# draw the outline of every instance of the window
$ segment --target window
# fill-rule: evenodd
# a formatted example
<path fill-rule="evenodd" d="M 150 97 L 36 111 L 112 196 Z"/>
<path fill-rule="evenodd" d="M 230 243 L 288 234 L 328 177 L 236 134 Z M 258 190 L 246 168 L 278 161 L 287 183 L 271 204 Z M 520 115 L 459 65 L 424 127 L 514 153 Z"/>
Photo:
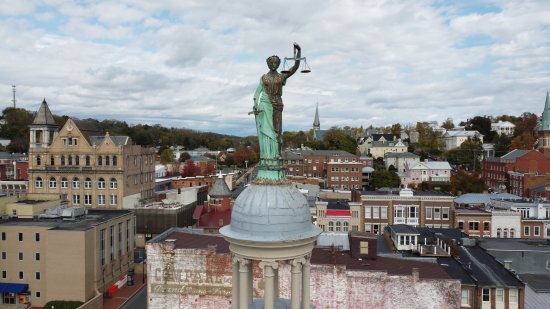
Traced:
<path fill-rule="evenodd" d="M 509 289 L 509 303 L 517 303 L 518 301 L 518 290 L 516 289 Z"/>
<path fill-rule="evenodd" d="M 368 242 L 366 241 L 361 241 L 360 244 L 360 254 L 368 254 L 369 252 L 368 248 L 369 250 Z"/>
<path fill-rule="evenodd" d="M 117 245 L 118 253 L 118 257 L 121 257 L 122 255 L 122 223 L 118 223 L 118 247 Z"/>
<path fill-rule="evenodd" d="M 36 280 L 40 280 L 41 278 L 40 272 L 35 272 L 35 278 Z"/>
<path fill-rule="evenodd" d="M 105 195 L 98 195 L 98 204 L 100 205 L 104 205 L 105 203 Z"/>
<path fill-rule="evenodd" d="M 79 205 L 80 203 L 80 195 L 77 194 L 73 194 L 73 205 Z"/>
<path fill-rule="evenodd" d="M 401 206 L 396 206 L 395 209 L 395 213 L 394 217 L 400 218 L 404 217 L 404 212 L 403 208 L 405 207 Z"/>
<path fill-rule="evenodd" d="M 69 155 L 68 158 L 68 165 L 71 166 L 72 166 L 73 160 L 73 159 L 72 155 Z"/>
<path fill-rule="evenodd" d="M 504 302 L 504 290 L 501 288 L 497 288 L 496 291 L 496 301 L 497 303 L 501 303 Z"/>
<path fill-rule="evenodd" d="M 506 228 L 504 228 L 503 233 L 503 238 L 508 238 L 508 229 Z"/>
<path fill-rule="evenodd" d="M 501 237 L 501 234 L 502 230 L 503 229 L 499 228 L 498 227 L 496 237 L 499 238 Z"/>
<path fill-rule="evenodd" d="M 113 166 L 117 166 L 117 156 L 113 156 L 112 160 L 112 164 Z"/>
<path fill-rule="evenodd" d="M 1 251 L 1 256 L 2 260 L 6 260 L 7 258 L 7 254 L 4 250 L 2 253 Z"/>
<path fill-rule="evenodd" d="M 341 230 L 341 222 L 337 221 L 335 225 L 335 230 L 336 232 L 340 232 Z"/>
<path fill-rule="evenodd" d="M 24 274 L 21 270 L 19 273 L 19 279 L 22 279 L 20 280 L 24 279 Z"/>
<path fill-rule="evenodd" d="M 99 178 L 98 183 L 98 188 L 103 189 L 105 188 L 105 180 L 103 178 Z"/>
<path fill-rule="evenodd" d="M 546 269 L 550 269 L 550 261 L 546 261 Z"/>
<path fill-rule="evenodd" d="M 18 239 L 19 241 L 23 241 L 23 233 L 18 233 Z"/>
<path fill-rule="evenodd" d="M 515 236 L 515 230 L 516 229 L 512 228 L 510 230 L 510 238 L 514 238 Z"/>
<path fill-rule="evenodd" d="M 490 300 L 490 288 L 483 288 L 482 291 L 482 301 L 485 302 L 489 302 Z"/>
<path fill-rule="evenodd" d="M 1 233 L 1 238 L 2 240 L 6 240 L 6 233 L 4 232 Z"/>
<path fill-rule="evenodd" d="M 117 180 L 114 178 L 113 177 L 110 181 L 110 188 L 113 189 L 117 189 Z"/>
<path fill-rule="evenodd" d="M 373 207 L 372 210 L 372 218 L 377 219 L 379 218 L 379 207 Z"/>
<path fill-rule="evenodd" d="M 18 256 L 20 261 L 24 260 L 23 259 L 23 252 L 19 252 Z"/>
<path fill-rule="evenodd" d="M 52 188 L 56 188 L 56 183 L 57 185 L 56 179 L 53 177 L 51 177 L 49 181 L 49 187 Z"/>
<path fill-rule="evenodd" d="M 334 223 L 333 221 L 329 221 L 328 226 L 328 231 L 334 231 Z"/>
<path fill-rule="evenodd" d="M 40 253 L 35 253 L 35 260 L 38 261 L 40 260 Z"/>
<path fill-rule="evenodd" d="M 432 219 L 432 209 L 431 207 L 427 207 L 426 210 L 426 219 Z"/>
<path fill-rule="evenodd" d="M 85 180 L 84 187 L 86 189 L 90 189 L 92 186 L 92 182 L 90 178 L 86 178 Z"/>
<path fill-rule="evenodd" d="M 39 242 L 40 240 L 40 233 L 35 233 L 35 241 Z"/>
<path fill-rule="evenodd" d="M 440 208 L 434 208 L 433 211 L 434 211 L 434 215 L 433 219 L 435 220 L 439 220 L 441 219 Z"/>
<path fill-rule="evenodd" d="M 90 166 L 90 162 L 91 160 L 89 155 L 88 154 L 85 158 L 85 164 L 86 166 Z"/>
<path fill-rule="evenodd" d="M 483 230 L 486 231 L 490 231 L 490 222 L 484 222 L 484 226 Z"/>
<path fill-rule="evenodd" d="M 64 166 L 65 164 L 65 157 L 63 154 L 61 157 L 61 165 Z"/>
<path fill-rule="evenodd" d="M 7 278 L 7 271 L 3 270 L 5 271 L 2 271 L 2 278 L 5 279 Z"/>
<path fill-rule="evenodd" d="M 52 156 L 50 156 L 50 165 L 53 165 L 51 166 L 55 165 L 55 158 L 52 154 Z"/>
<path fill-rule="evenodd" d="M 343 230 L 344 232 L 348 232 L 349 230 L 349 223 L 347 222 L 343 222 Z"/>
<path fill-rule="evenodd" d="M 387 207 L 380 207 L 380 214 L 381 212 L 380 218 L 383 219 L 387 219 Z"/>
<path fill-rule="evenodd" d="M 100 263 L 103 267 L 105 264 L 105 229 L 102 229 L 100 232 Z"/>
<path fill-rule="evenodd" d="M 85 198 L 84 203 L 86 205 L 91 205 L 92 203 L 92 198 L 91 194 L 85 194 Z"/>
<path fill-rule="evenodd" d="M 79 178 L 75 177 L 74 179 L 73 177 L 73 188 L 76 189 L 80 188 L 80 182 Z"/>
<path fill-rule="evenodd" d="M 530 226 L 525 226 L 524 229 L 524 236 L 529 236 L 530 234 Z"/>
<path fill-rule="evenodd" d="M 371 218 L 371 208 L 370 206 L 366 206 L 365 209 L 365 218 Z"/>
<path fill-rule="evenodd" d="M 41 158 L 42 157 L 38 156 L 36 158 L 36 165 L 39 165 L 37 166 L 41 165 Z"/>
<path fill-rule="evenodd" d="M 365 232 L 371 232 L 371 224 L 367 223 L 366 225 L 365 223 Z"/>
<path fill-rule="evenodd" d="M 449 218 L 449 208 L 444 207 L 443 209 L 442 207 L 442 217 L 444 220 L 448 220 Z"/>
<path fill-rule="evenodd" d="M 108 166 L 110 165 L 110 157 L 109 156 L 105 156 L 105 165 Z"/>
<path fill-rule="evenodd" d="M 97 157 L 98 166 L 102 166 L 103 162 L 102 164 L 102 159 L 104 159 L 100 156 Z"/>
<path fill-rule="evenodd" d="M 43 184 L 43 182 L 41 177 L 37 177 L 35 181 L 35 187 L 38 188 L 42 188 Z"/>
<path fill-rule="evenodd" d="M 409 218 L 417 218 L 418 216 L 418 208 L 416 207 L 409 207 Z"/>
<path fill-rule="evenodd" d="M 36 298 L 40 298 L 41 296 L 41 294 L 38 290 L 36 293 L 35 291 L 35 296 Z"/>
<path fill-rule="evenodd" d="M 458 229 L 463 230 L 464 228 L 464 222 L 463 221 L 459 221 L 458 224 Z"/>
<path fill-rule="evenodd" d="M 473 231 L 475 231 L 479 230 L 479 222 L 469 222 L 469 229 Z"/>
<path fill-rule="evenodd" d="M 110 261 L 113 261 L 114 257 L 114 225 L 112 226 L 110 226 Z"/>
<path fill-rule="evenodd" d="M 67 188 L 68 186 L 68 181 L 66 177 L 63 177 L 61 180 L 61 188 Z"/>
<path fill-rule="evenodd" d="M 540 226 L 534 226 L 534 236 L 540 236 Z"/>
<path fill-rule="evenodd" d="M 80 165 L 79 158 L 80 160 L 80 156 L 78 155 L 76 155 L 75 158 L 75 165 L 78 166 Z"/>

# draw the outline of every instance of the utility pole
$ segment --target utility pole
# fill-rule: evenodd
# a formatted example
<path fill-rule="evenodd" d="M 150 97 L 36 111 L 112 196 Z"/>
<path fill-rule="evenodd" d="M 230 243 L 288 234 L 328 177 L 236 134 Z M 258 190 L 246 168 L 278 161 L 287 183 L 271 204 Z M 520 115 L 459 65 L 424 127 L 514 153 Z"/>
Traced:
<path fill-rule="evenodd" d="M 16 91 L 16 86 L 14 85 L 12 85 L 13 98 L 12 103 L 13 101 L 13 108 L 16 108 L 16 99 L 15 95 Z"/>

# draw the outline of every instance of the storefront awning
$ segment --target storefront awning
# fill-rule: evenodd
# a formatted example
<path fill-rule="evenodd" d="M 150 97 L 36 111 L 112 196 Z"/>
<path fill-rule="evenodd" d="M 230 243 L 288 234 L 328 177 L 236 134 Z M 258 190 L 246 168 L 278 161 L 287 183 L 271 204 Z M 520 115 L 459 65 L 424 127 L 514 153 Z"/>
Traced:
<path fill-rule="evenodd" d="M 5 292 L 12 293 L 22 293 L 27 292 L 28 288 L 28 284 L 8 283 L 0 283 L 0 292 L 7 293 Z"/>

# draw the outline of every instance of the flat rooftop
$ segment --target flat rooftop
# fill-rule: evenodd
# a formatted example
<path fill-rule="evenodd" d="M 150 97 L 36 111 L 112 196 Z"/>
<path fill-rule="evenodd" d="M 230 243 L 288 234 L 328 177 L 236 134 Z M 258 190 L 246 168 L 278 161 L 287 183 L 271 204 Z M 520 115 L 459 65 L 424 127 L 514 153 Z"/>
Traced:
<path fill-rule="evenodd" d="M 479 238 L 478 241 L 481 247 L 482 247 L 489 251 L 493 250 L 496 251 L 531 251 L 550 252 L 550 241 L 545 239 L 546 240 L 533 240 L 510 238 L 503 239 L 493 238 Z"/>
<path fill-rule="evenodd" d="M 65 230 L 84 231 L 110 220 L 132 214 L 132 210 L 103 210 L 89 209 L 88 214 L 77 218 L 74 220 L 63 220 L 62 218 L 46 219 L 16 219 L 0 220 L 0 226 L 4 227 L 8 226 L 23 227 L 48 227 L 52 230 Z"/>

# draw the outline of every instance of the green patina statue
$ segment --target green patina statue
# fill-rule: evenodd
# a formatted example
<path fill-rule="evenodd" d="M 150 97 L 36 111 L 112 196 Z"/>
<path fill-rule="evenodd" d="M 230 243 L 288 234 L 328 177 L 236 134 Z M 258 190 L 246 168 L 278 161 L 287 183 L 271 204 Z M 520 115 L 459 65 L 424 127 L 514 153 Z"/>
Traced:
<path fill-rule="evenodd" d="M 267 65 L 270 71 L 262 76 L 260 82 L 254 95 L 254 100 L 253 113 L 255 118 L 260 149 L 260 164 L 257 178 L 276 181 L 284 179 L 284 172 L 281 155 L 282 143 L 282 113 L 283 109 L 282 90 L 288 78 L 294 74 L 300 65 L 301 53 L 301 47 L 296 43 L 294 43 L 294 65 L 288 71 L 276 72 L 281 62 L 279 56 L 272 56 L 266 59 Z"/>

